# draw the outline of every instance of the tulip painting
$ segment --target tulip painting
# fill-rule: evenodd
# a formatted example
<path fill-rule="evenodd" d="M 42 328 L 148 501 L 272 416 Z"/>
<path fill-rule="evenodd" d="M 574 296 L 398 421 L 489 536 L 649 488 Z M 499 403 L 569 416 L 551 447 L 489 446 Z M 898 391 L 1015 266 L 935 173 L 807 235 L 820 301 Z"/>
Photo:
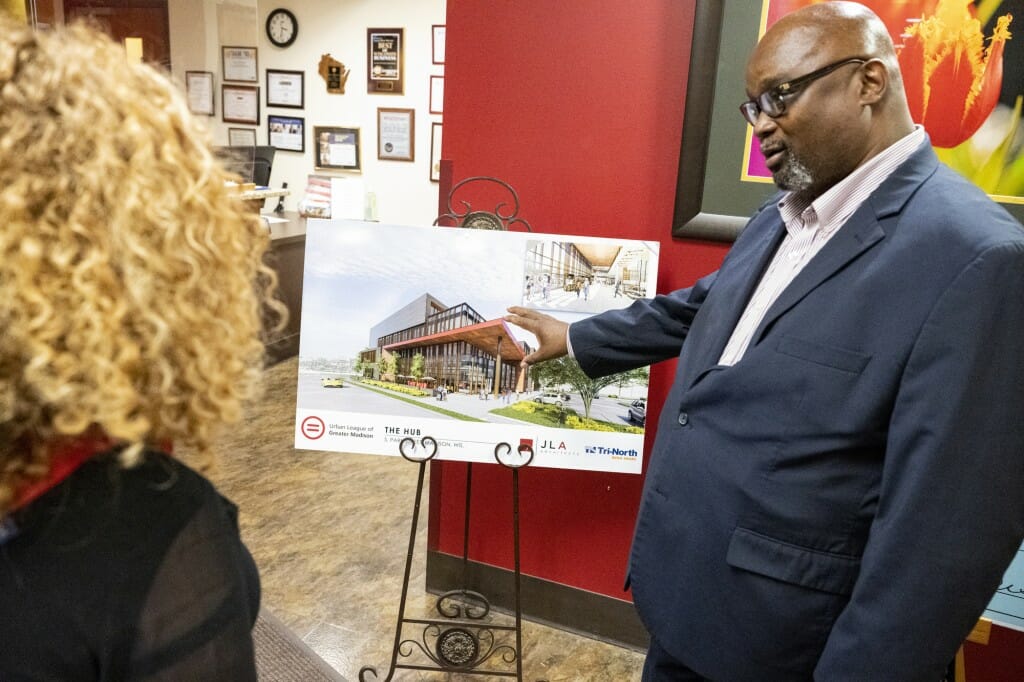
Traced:
<path fill-rule="evenodd" d="M 1020 91 L 1008 93 L 1017 100 L 1015 107 L 999 102 L 1003 88 L 1003 62 L 1006 43 L 1012 38 L 1011 27 L 1013 18 L 1009 12 L 1000 13 L 1001 0 L 986 0 L 976 3 L 966 0 L 859 0 L 882 18 L 896 44 L 902 77 L 913 120 L 923 125 L 941 159 L 972 180 L 987 192 L 1015 202 L 1024 196 L 1024 129 L 1021 123 Z M 822 0 L 765 0 L 765 29 L 787 13 Z M 754 144 L 751 150 L 747 171 L 751 178 L 769 176 Z M 1010 82 L 1011 89 L 1022 88 L 1024 84 Z"/>
<path fill-rule="evenodd" d="M 914 120 L 923 124 L 935 146 L 946 148 L 955 147 L 970 138 L 992 112 L 998 102 L 1002 84 L 1002 61 L 1004 44 L 1010 37 L 1011 15 L 998 17 L 996 28 L 987 45 L 972 3 L 961 0 L 940 0 L 933 14 L 922 16 L 920 21 L 908 25 L 898 55 L 908 100 Z"/>

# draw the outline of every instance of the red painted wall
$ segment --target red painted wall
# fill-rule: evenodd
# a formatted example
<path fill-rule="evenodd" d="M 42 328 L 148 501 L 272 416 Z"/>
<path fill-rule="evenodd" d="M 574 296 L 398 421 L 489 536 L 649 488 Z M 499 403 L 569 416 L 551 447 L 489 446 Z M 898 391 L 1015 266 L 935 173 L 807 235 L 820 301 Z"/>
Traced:
<path fill-rule="evenodd" d="M 452 160 L 454 181 L 474 175 L 494 176 L 508 181 L 519 193 L 521 213 L 536 232 L 623 237 L 661 242 L 659 292 L 685 287 L 719 265 L 725 246 L 670 238 L 694 3 L 675 0 L 649 0 L 627 3 L 616 0 L 448 0 L 446 49 L 443 158 Z M 524 574 L 615 597 L 629 598 L 621 591 L 643 477 L 527 468 L 520 474 L 521 566 Z M 496 465 L 474 467 L 470 558 L 509 569 L 512 565 L 510 474 Z M 432 467 L 431 548 L 461 556 L 466 466 L 436 462 Z M 658 412 L 670 384 L 673 367 L 661 366 L 652 371 L 648 452 Z"/>

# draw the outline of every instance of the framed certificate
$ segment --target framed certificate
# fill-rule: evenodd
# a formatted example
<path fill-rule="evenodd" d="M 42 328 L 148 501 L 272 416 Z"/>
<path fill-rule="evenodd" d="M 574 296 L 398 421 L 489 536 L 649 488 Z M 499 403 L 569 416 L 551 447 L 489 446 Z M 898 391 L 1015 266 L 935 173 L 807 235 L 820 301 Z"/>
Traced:
<path fill-rule="evenodd" d="M 187 101 L 192 114 L 214 116 L 214 76 L 212 72 L 204 71 L 186 71 L 185 77 Z"/>
<path fill-rule="evenodd" d="M 228 145 L 234 147 L 240 146 L 249 147 L 256 147 L 256 129 L 252 128 L 246 128 L 228 127 Z"/>
<path fill-rule="evenodd" d="M 414 109 L 378 108 L 378 159 L 414 162 Z"/>
<path fill-rule="evenodd" d="M 381 29 L 369 28 L 367 32 L 368 65 L 367 72 L 367 92 L 373 94 L 403 94 L 404 88 L 404 28 Z"/>
<path fill-rule="evenodd" d="M 430 75 L 429 106 L 429 113 L 434 114 L 443 114 L 443 108 L 444 76 Z"/>
<path fill-rule="evenodd" d="M 440 167 L 442 144 L 442 124 L 437 122 L 432 122 L 431 139 L 430 165 L 429 178 L 432 182 L 440 182 Z"/>
<path fill-rule="evenodd" d="M 222 70 L 223 80 L 231 81 L 258 82 L 257 59 L 257 47 L 222 46 Z"/>
<path fill-rule="evenodd" d="M 360 160 L 360 132 L 358 128 L 315 126 L 313 136 L 315 147 L 315 168 L 319 170 L 338 170 L 361 171 Z"/>
<path fill-rule="evenodd" d="M 229 122 L 259 125 L 259 87 L 226 84 L 222 84 L 222 121 Z"/>
<path fill-rule="evenodd" d="M 268 115 L 268 144 L 279 150 L 300 152 L 304 152 L 305 127 L 304 118 Z"/>
<path fill-rule="evenodd" d="M 296 108 L 300 109 L 304 107 L 304 71 L 295 71 L 266 69 L 266 102 L 268 107 Z"/>
<path fill-rule="evenodd" d="M 443 65 L 445 62 L 445 45 L 446 25 L 432 25 L 432 63 Z"/>

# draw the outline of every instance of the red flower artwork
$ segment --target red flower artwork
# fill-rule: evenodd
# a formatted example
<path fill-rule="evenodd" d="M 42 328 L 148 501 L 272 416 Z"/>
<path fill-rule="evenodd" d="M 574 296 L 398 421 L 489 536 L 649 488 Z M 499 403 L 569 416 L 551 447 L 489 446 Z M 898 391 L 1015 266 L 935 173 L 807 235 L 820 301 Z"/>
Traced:
<path fill-rule="evenodd" d="M 987 45 L 974 4 L 968 0 L 907 0 L 892 2 L 877 0 L 861 0 L 884 21 L 896 43 L 901 70 L 913 119 L 924 126 L 934 146 L 948 148 L 961 144 L 974 134 L 997 105 L 1002 85 L 1004 44 L 1010 37 L 1009 26 L 1012 18 L 1009 14 L 999 17 Z M 780 0 L 769 3 L 767 21 L 769 26 L 786 13 L 808 5 L 815 4 L 816 0 Z"/>

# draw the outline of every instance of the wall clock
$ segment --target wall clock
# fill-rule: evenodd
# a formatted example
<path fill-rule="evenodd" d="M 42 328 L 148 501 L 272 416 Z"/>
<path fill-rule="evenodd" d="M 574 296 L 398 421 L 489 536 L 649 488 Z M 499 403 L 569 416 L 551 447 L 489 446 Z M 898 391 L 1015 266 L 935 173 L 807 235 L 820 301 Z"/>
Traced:
<path fill-rule="evenodd" d="M 272 44 L 278 47 L 288 47 L 297 39 L 298 25 L 295 15 L 289 10 L 282 8 L 271 10 L 267 18 L 266 25 L 266 31 L 268 38 Z"/>

